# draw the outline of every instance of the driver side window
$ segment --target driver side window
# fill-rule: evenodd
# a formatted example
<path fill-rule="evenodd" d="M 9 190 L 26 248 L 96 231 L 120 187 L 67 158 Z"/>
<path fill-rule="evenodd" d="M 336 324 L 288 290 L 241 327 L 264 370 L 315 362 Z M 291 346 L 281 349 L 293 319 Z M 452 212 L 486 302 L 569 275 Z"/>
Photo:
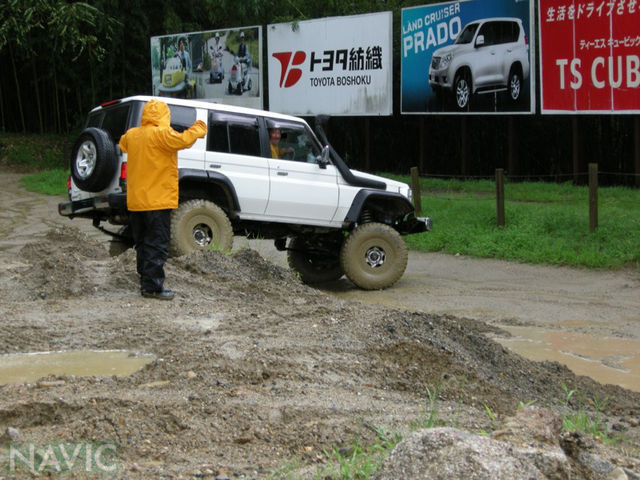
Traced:
<path fill-rule="evenodd" d="M 278 125 L 269 125 L 268 128 L 271 154 L 272 158 L 310 163 L 316 163 L 321 151 L 319 147 L 315 141 L 302 126 Z"/>

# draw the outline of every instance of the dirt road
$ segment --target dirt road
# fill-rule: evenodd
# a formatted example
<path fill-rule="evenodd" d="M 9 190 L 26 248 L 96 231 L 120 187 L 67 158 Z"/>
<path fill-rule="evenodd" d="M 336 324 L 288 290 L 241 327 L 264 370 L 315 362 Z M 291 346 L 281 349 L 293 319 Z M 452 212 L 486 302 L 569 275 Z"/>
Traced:
<path fill-rule="evenodd" d="M 637 451 L 640 434 L 640 394 L 575 375 L 557 363 L 528 361 L 492 341 L 490 336 L 509 341 L 508 328 L 537 328 L 638 342 L 638 278 L 634 272 L 604 274 L 435 255 L 411 255 L 409 271 L 394 289 L 382 292 L 359 292 L 343 279 L 321 291 L 304 286 L 288 269 L 278 266 L 284 259 L 265 244 L 238 243 L 239 250 L 231 256 L 210 252 L 172 259 L 167 263 L 168 285 L 179 293 L 173 302 L 159 302 L 139 297 L 132 251 L 110 258 L 103 235 L 81 219 L 70 221 L 57 215 L 57 199 L 29 193 L 17 187 L 18 175 L 3 173 L 0 180 L 0 377 L 10 375 L 2 366 L 34 362 L 20 353 L 71 351 L 82 355 L 73 368 L 98 352 L 121 352 L 128 359 L 147 364 L 132 374 L 119 368 L 105 376 L 104 372 L 58 373 L 54 355 L 37 376 L 0 386 L 0 430 L 20 444 L 56 442 L 113 441 L 119 446 L 117 464 L 123 478 L 195 478 L 210 477 L 269 478 L 270 472 L 295 460 L 296 478 L 312 478 L 326 460 L 322 450 L 373 440 L 375 427 L 406 432 L 410 421 L 424 414 L 429 392 L 437 390 L 440 421 L 475 431 L 492 429 L 487 407 L 498 416 L 511 414 L 520 402 L 534 402 L 560 411 L 565 395 L 563 386 L 583 392 L 584 398 L 609 399 L 603 414 L 607 425 L 618 425 Z M 620 351 L 599 363 L 624 373 L 625 365 Z M 6 456 L 6 438 L 0 441 L 0 478 Z M 31 478 L 31 473 L 22 470 L 9 476 Z M 256 246 L 267 259 L 246 246 Z"/>

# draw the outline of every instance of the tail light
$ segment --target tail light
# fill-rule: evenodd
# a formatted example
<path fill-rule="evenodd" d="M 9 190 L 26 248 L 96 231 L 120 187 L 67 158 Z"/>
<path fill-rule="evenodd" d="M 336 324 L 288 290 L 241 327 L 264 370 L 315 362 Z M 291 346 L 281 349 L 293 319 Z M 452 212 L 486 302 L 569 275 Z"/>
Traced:
<path fill-rule="evenodd" d="M 69 175 L 67 179 L 67 190 L 70 196 L 71 192 L 71 176 Z"/>
<path fill-rule="evenodd" d="M 120 175 L 119 183 L 121 188 L 121 191 L 124 192 L 126 191 L 127 168 L 127 164 L 126 162 L 122 162 L 121 164 Z"/>

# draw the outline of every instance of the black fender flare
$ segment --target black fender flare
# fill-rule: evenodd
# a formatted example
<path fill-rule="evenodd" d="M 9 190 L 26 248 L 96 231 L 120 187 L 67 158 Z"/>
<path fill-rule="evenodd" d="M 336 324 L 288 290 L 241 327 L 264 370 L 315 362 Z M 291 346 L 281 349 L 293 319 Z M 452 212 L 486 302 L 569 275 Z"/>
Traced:
<path fill-rule="evenodd" d="M 186 182 L 193 181 L 207 185 L 214 184 L 220 186 L 224 192 L 226 204 L 225 206 L 229 208 L 230 212 L 238 212 L 241 210 L 236 191 L 230 179 L 221 173 L 194 169 L 179 169 L 179 184 L 181 185 Z"/>
<path fill-rule="evenodd" d="M 367 189 L 362 189 L 357 193 L 345 218 L 345 222 L 352 223 L 357 222 L 366 203 L 372 200 L 376 201 L 380 200 L 391 205 L 394 213 L 394 217 L 401 220 L 408 214 L 414 212 L 414 207 L 406 197 L 399 193 L 386 191 Z"/>

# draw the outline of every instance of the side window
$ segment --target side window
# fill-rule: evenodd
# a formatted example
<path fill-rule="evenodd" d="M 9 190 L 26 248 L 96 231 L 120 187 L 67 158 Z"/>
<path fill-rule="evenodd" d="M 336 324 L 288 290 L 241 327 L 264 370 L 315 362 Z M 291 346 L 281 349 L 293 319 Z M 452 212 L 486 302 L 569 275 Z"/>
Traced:
<path fill-rule="evenodd" d="M 256 119 L 252 117 L 238 115 L 210 112 L 209 121 L 207 148 L 210 151 L 214 151 L 244 155 L 260 156 L 260 145 L 258 123 Z"/>
<path fill-rule="evenodd" d="M 127 129 L 127 125 L 129 116 L 130 105 L 127 105 L 110 108 L 105 110 L 101 128 L 109 133 L 112 139 L 115 143 L 119 142 L 120 137 L 124 134 Z"/>
<path fill-rule="evenodd" d="M 320 147 L 307 129 L 302 125 L 295 125 L 283 123 L 278 123 L 268 120 L 267 125 L 269 133 L 271 157 L 301 162 L 314 163 L 321 152 Z"/>
<path fill-rule="evenodd" d="M 498 37 L 497 26 L 498 24 L 495 22 L 487 22 L 480 28 L 479 35 L 484 35 L 484 45 L 487 46 L 498 43 L 497 35 Z"/>
<path fill-rule="evenodd" d="M 171 113 L 171 127 L 175 130 L 181 133 L 193 125 L 197 118 L 196 109 L 191 107 L 187 107 L 174 105 L 168 105 Z"/>

